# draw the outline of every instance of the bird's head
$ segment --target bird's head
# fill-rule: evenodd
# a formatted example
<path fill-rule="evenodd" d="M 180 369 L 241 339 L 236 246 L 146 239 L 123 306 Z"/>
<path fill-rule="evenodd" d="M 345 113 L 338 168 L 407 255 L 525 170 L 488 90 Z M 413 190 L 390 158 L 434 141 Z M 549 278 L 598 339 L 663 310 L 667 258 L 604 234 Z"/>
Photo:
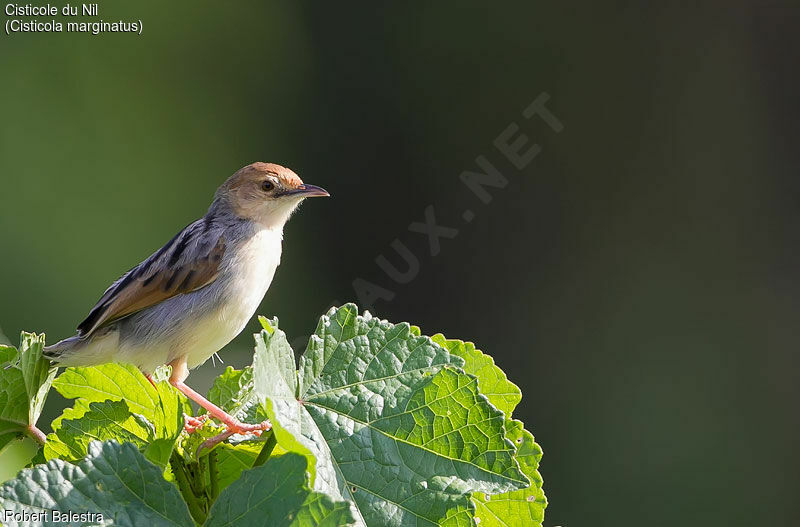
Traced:
<path fill-rule="evenodd" d="M 225 206 L 238 217 L 250 220 L 269 228 L 281 228 L 303 199 L 311 197 L 326 197 L 330 194 L 320 187 L 306 184 L 290 169 L 273 163 L 257 162 L 244 167 L 231 176 L 217 191 L 214 206 Z"/>

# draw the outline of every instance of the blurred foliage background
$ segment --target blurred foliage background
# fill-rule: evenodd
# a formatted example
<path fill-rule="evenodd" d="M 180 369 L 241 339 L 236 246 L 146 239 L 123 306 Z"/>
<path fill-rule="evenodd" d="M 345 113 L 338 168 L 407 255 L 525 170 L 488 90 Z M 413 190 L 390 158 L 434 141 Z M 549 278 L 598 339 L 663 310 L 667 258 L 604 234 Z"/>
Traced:
<path fill-rule="evenodd" d="M 679 9 L 626 3 L 561 7 L 539 3 L 407 3 L 350 5 L 288 1 L 221 3 L 102 2 L 100 19 L 143 20 L 143 35 L 20 34 L 0 37 L 0 252 L 0 323 L 13 342 L 18 330 L 44 331 L 52 341 L 70 335 L 108 284 L 205 211 L 216 187 L 239 167 L 256 160 L 280 162 L 331 191 L 333 199 L 308 202 L 287 226 L 283 263 L 259 312 L 278 315 L 291 338 L 300 343 L 329 304 L 356 299 L 352 282 L 361 278 L 393 292 L 392 301 L 375 301 L 376 315 L 478 343 L 523 389 L 525 398 L 518 412 L 546 451 L 541 469 L 550 503 L 545 525 L 790 525 L 799 522 L 797 317 L 800 313 L 798 264 L 800 76 L 800 8 L 741 3 Z M 491 144 L 512 121 L 543 149 L 530 165 L 518 172 Z M 485 206 L 458 179 L 484 154 L 509 178 Z M 408 284 L 395 284 L 375 263 L 381 254 L 402 269 L 403 261 L 389 245 L 397 238 L 419 258 L 420 274 Z M 407 230 L 433 204 L 438 224 L 460 229 L 432 258 L 426 237 Z M 524 120 L 519 113 L 542 91 L 565 128 L 556 135 L 540 119 Z M 247 364 L 255 322 L 221 354 L 228 365 Z M 204 390 L 222 368 L 206 363 L 189 381 Z M 44 429 L 63 403 L 52 396 L 42 420 Z M 471 224 L 461 220 L 466 208 L 476 213 Z"/>

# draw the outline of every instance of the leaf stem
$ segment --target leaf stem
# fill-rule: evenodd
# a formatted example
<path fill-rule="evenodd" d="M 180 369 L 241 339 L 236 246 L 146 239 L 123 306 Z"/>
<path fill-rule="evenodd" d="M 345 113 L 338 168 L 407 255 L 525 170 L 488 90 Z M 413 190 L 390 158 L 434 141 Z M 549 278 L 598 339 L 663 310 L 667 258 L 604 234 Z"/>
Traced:
<path fill-rule="evenodd" d="M 256 467 L 261 465 L 266 462 L 271 455 L 277 443 L 274 431 L 271 431 L 269 437 L 262 448 L 257 457 L 254 461 L 252 467 Z"/>
<path fill-rule="evenodd" d="M 46 437 L 44 433 L 33 424 L 29 424 L 27 428 L 28 434 L 39 443 L 43 446 L 46 442 Z"/>
<path fill-rule="evenodd" d="M 207 516 L 203 506 L 194 492 L 183 462 L 180 458 L 177 452 L 173 452 L 170 459 L 170 464 L 178 487 L 189 509 L 191 515 L 197 524 L 203 524 Z"/>

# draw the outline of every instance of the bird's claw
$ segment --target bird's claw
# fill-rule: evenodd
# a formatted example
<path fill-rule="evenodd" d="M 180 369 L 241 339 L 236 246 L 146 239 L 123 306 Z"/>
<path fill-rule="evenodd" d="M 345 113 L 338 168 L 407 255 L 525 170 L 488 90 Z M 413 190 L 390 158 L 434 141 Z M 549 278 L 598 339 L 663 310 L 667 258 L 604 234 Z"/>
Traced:
<path fill-rule="evenodd" d="M 242 423 L 237 421 L 227 426 L 226 430 L 202 442 L 197 450 L 197 456 L 199 457 L 201 451 L 205 449 L 211 450 L 218 444 L 235 434 L 245 434 L 250 433 L 260 437 L 263 432 L 271 429 L 271 423 L 267 420 L 257 424 Z"/>
<path fill-rule="evenodd" d="M 267 420 L 260 423 L 254 424 L 242 423 L 238 421 L 227 426 L 227 431 L 231 431 L 236 434 L 252 433 L 258 436 L 260 436 L 263 431 L 267 431 L 271 429 L 271 423 Z"/>
<path fill-rule="evenodd" d="M 184 413 L 184 429 L 188 434 L 192 434 L 206 422 L 208 418 L 208 415 L 203 415 L 196 417 L 190 416 Z"/>

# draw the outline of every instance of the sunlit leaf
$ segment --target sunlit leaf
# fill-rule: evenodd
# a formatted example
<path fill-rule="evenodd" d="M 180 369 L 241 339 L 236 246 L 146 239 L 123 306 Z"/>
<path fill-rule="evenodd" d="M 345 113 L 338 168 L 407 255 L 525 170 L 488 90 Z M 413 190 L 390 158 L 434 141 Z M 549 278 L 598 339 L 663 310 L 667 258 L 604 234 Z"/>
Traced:
<path fill-rule="evenodd" d="M 106 401 L 89 403 L 87 408 L 85 399 L 79 399 L 73 408 L 67 408 L 53 425 L 54 432 L 50 434 L 44 448 L 45 459 L 59 458 L 70 461 L 77 461 L 85 456 L 91 441 L 114 439 L 123 442 L 129 442 L 139 446 L 149 460 L 161 466 L 165 466 L 171 453 L 171 439 L 157 437 L 154 426 L 141 415 L 131 413 L 125 401 Z"/>
<path fill-rule="evenodd" d="M 52 384 L 65 398 L 76 398 L 73 408 L 67 408 L 53 424 L 53 430 L 45 450 L 46 459 L 60 458 L 74 461 L 84 455 L 87 447 L 92 440 L 116 439 L 131 442 L 139 446 L 151 461 L 164 466 L 169 458 L 175 441 L 183 429 L 183 413 L 189 409 L 182 396 L 164 380 L 157 382 L 155 388 L 135 366 L 110 363 L 92 367 L 67 368 Z"/>
<path fill-rule="evenodd" d="M 28 431 L 30 427 L 35 426 L 40 414 L 56 371 L 49 361 L 41 356 L 44 345 L 44 336 L 22 332 L 19 351 L 11 346 L 0 345 L 0 448 L 19 435 Z"/>
<path fill-rule="evenodd" d="M 476 506 L 475 516 L 481 527 L 492 526 L 492 527 L 526 525 L 541 525 L 547 503 L 542 487 L 542 479 L 537 469 L 542 455 L 541 448 L 535 443 L 532 434 L 524 429 L 522 422 L 510 419 L 512 411 L 521 400 L 522 394 L 518 387 L 509 381 L 503 371 L 496 366 L 493 359 L 475 348 L 474 344 L 454 339 L 446 339 L 441 333 L 431 337 L 434 341 L 465 360 L 464 371 L 477 376 L 480 392 L 487 396 L 491 403 L 506 414 L 506 437 L 517 445 L 517 451 L 514 456 L 523 472 L 531 482 L 531 487 L 490 496 L 478 492 L 473 495 L 473 502 Z"/>
<path fill-rule="evenodd" d="M 236 370 L 228 366 L 224 372 L 217 378 L 208 393 L 208 400 L 217 405 L 227 412 L 243 422 L 256 423 L 263 421 L 268 418 L 263 408 L 257 395 L 253 390 L 253 382 L 252 367 L 248 366 L 242 370 Z"/>
<path fill-rule="evenodd" d="M 461 357 L 465 362 L 463 368 L 465 372 L 477 376 L 480 392 L 488 398 L 490 403 L 503 412 L 506 416 L 510 418 L 514 409 L 522 398 L 522 393 L 516 385 L 509 381 L 506 375 L 495 363 L 492 357 L 475 348 L 474 343 L 453 339 L 446 339 L 441 333 L 431 337 L 433 341 L 447 349 L 452 354 Z"/>
<path fill-rule="evenodd" d="M 531 433 L 524 429 L 521 421 L 510 421 L 506 423 L 507 436 L 517 444 L 517 452 L 515 456 L 523 472 L 532 482 L 530 487 L 497 495 L 489 496 L 479 493 L 475 493 L 472 499 L 476 506 L 475 516 L 479 521 L 480 527 L 514 527 L 522 525 L 541 525 L 544 517 L 544 510 L 548 504 L 542 488 L 543 482 L 538 470 L 539 462 L 542 456 L 542 450 L 535 442 Z"/>

